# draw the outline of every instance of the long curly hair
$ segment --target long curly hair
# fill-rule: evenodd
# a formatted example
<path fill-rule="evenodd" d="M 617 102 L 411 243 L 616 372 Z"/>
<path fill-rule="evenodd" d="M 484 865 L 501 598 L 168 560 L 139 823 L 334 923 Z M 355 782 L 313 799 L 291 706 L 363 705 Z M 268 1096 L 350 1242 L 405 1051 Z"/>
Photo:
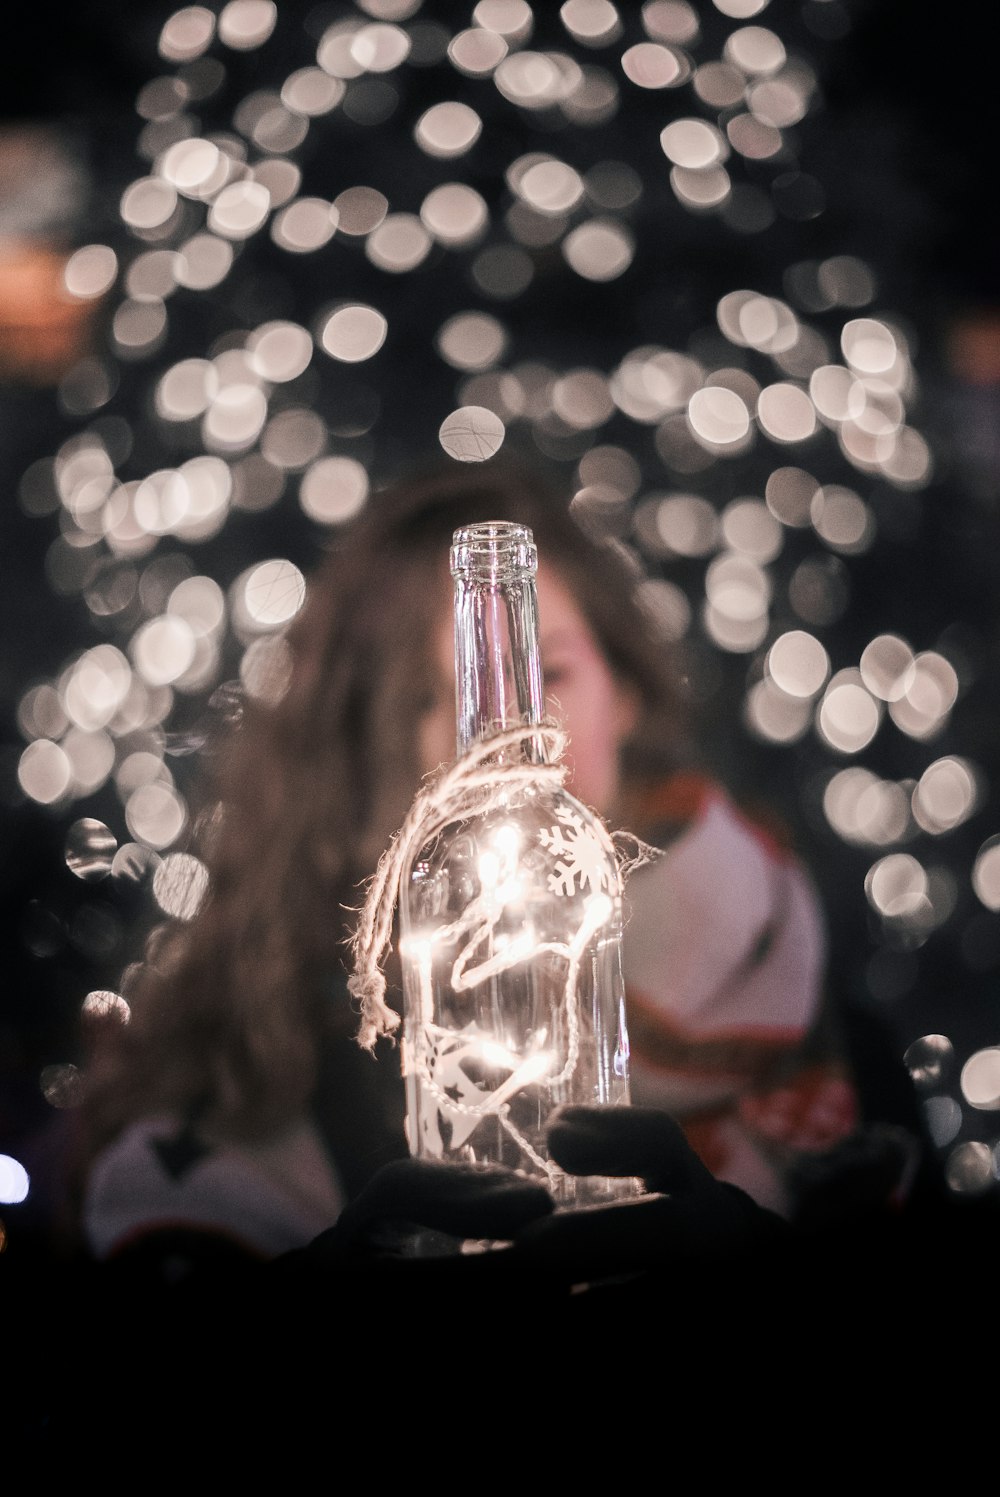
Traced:
<path fill-rule="evenodd" d="M 103 1024 L 87 1069 L 84 1127 L 94 1150 L 135 1117 L 162 1112 L 198 1120 L 204 1128 L 235 1138 L 262 1136 L 303 1112 L 316 1085 L 321 1047 L 355 1024 L 348 1000 L 334 1000 L 332 979 L 344 968 L 350 923 L 365 881 L 408 809 L 421 778 L 415 725 L 433 698 L 435 665 L 431 639 L 450 600 L 449 543 L 457 526 L 496 518 L 530 525 L 540 554 L 567 582 L 612 667 L 641 699 L 641 722 L 624 755 L 626 776 L 658 775 L 675 766 L 685 753 L 683 719 L 668 652 L 636 599 L 634 574 L 619 550 L 587 534 L 570 512 L 568 498 L 532 468 L 497 460 L 482 468 L 428 466 L 372 493 L 363 514 L 340 533 L 308 581 L 306 602 L 286 635 L 292 665 L 286 690 L 273 704 L 251 699 L 207 759 L 191 847 L 209 870 L 208 891 L 193 919 L 157 925 L 125 991 L 133 1015 L 129 1024 Z"/>

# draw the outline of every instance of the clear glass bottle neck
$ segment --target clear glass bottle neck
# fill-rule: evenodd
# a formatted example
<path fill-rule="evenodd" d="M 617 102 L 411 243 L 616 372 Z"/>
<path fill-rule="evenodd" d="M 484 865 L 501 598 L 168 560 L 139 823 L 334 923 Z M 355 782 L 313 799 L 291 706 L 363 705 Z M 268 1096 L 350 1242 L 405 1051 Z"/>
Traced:
<path fill-rule="evenodd" d="M 468 526 L 454 532 L 450 566 L 454 580 L 457 745 L 459 753 L 504 729 L 541 724 L 545 710 L 538 637 L 536 580 L 537 559 L 530 529 L 504 521 Z M 542 756 L 539 740 L 529 737 L 519 755 L 537 762 Z"/>

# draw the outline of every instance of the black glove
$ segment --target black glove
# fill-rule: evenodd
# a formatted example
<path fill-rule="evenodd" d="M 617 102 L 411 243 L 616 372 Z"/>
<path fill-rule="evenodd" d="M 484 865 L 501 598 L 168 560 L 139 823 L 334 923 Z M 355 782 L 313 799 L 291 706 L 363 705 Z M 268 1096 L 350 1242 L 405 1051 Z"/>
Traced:
<path fill-rule="evenodd" d="M 514 1247 L 519 1257 L 552 1265 L 561 1261 L 574 1277 L 590 1280 L 652 1271 L 683 1260 L 716 1263 L 769 1251 L 788 1240 L 790 1229 L 780 1217 L 763 1208 L 738 1187 L 717 1180 L 694 1152 L 674 1118 L 659 1109 L 634 1107 L 566 1107 L 556 1114 L 547 1133 L 551 1157 L 570 1174 L 639 1177 L 647 1193 L 622 1202 L 557 1213 L 527 1225 L 518 1233 Z"/>
<path fill-rule="evenodd" d="M 658 1109 L 577 1106 L 558 1110 L 548 1130 L 550 1155 L 567 1173 L 641 1178 L 648 1193 L 613 1205 L 558 1211 L 544 1186 L 501 1166 L 480 1166 L 406 1159 L 383 1166 L 333 1226 L 294 1256 L 298 1262 L 331 1268 L 368 1267 L 376 1263 L 450 1260 L 455 1272 L 478 1276 L 525 1270 L 570 1287 L 589 1280 L 646 1272 L 679 1259 L 717 1260 L 755 1251 L 781 1239 L 786 1224 L 737 1188 L 716 1180 L 693 1151 L 676 1121 Z M 473 1250 L 493 1244 L 491 1253 Z"/>

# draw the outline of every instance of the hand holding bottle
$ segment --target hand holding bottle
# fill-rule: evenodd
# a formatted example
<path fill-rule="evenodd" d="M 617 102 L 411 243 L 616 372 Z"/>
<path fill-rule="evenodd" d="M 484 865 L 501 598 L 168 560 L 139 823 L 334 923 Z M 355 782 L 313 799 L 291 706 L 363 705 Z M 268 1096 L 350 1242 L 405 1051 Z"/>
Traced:
<path fill-rule="evenodd" d="M 554 1201 L 542 1185 L 500 1165 L 466 1165 L 411 1158 L 384 1166 L 334 1226 L 303 1251 L 315 1261 L 335 1268 L 410 1260 L 417 1274 L 432 1256 L 438 1268 L 448 1258 L 456 1275 L 497 1277 L 505 1271 L 535 1271 L 550 1284 L 566 1286 L 649 1273 L 685 1261 L 724 1261 L 784 1243 L 792 1229 L 737 1188 L 717 1180 L 694 1154 L 673 1118 L 656 1108 L 571 1106 L 558 1110 L 548 1126 L 548 1145 L 554 1160 L 570 1174 L 643 1179 L 647 1194 L 609 1204 L 556 1212 Z M 471 1255 L 462 1248 L 484 1239 L 509 1244 L 504 1250 Z"/>

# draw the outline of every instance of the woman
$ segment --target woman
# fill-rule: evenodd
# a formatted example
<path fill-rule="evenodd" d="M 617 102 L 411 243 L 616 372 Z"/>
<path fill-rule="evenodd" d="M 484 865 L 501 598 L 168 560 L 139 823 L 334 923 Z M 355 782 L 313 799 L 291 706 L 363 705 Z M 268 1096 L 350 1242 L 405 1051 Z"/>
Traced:
<path fill-rule="evenodd" d="M 253 699 L 213 757 L 195 847 L 210 872 L 209 892 L 193 920 L 157 928 L 127 990 L 132 1022 L 101 1030 L 88 1072 L 86 1229 L 93 1252 L 104 1258 L 174 1231 L 267 1258 L 304 1243 L 330 1223 L 384 1163 L 405 1157 L 398 1052 L 382 1041 L 374 1059 L 354 1044 L 356 1018 L 346 992 L 346 944 L 363 884 L 407 812 L 423 775 L 455 754 L 449 547 L 454 528 L 479 520 L 513 519 L 532 527 L 538 550 L 542 662 L 551 708 L 569 730 L 570 788 L 617 826 L 658 840 L 667 852 L 629 882 L 625 958 L 634 1069 L 633 1100 L 674 1109 L 711 1170 L 787 1212 L 787 1163 L 799 1147 L 824 1147 L 849 1132 L 856 1120 L 850 1084 L 824 1056 L 824 1084 L 810 1102 L 796 1082 L 822 1010 L 822 922 L 808 878 L 793 856 L 739 816 L 721 789 L 694 773 L 683 710 L 666 651 L 636 600 L 633 573 L 621 552 L 586 535 L 563 500 L 528 470 L 494 461 L 486 469 L 431 470 L 374 493 L 363 516 L 337 540 L 309 585 L 306 603 L 287 636 L 292 668 L 269 705 Z"/>

